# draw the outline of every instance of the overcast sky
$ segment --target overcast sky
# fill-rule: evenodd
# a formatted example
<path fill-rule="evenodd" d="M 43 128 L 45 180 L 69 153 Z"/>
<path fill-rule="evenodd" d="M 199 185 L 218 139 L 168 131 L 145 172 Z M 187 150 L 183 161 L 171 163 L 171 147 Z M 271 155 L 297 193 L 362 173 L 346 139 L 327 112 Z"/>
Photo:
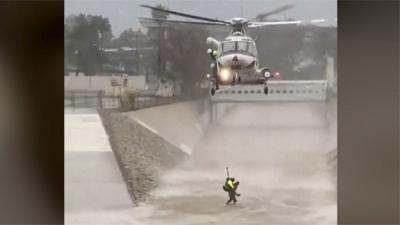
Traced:
<path fill-rule="evenodd" d="M 124 30 L 131 28 L 135 30 L 142 27 L 138 21 L 138 17 L 150 17 L 151 14 L 149 9 L 139 7 L 140 4 L 156 5 L 161 3 L 171 10 L 186 12 L 197 15 L 221 19 L 229 19 L 235 17 L 243 17 L 249 19 L 260 13 L 269 11 L 286 4 L 290 4 L 295 5 L 295 8 L 289 10 L 284 13 L 270 17 L 278 19 L 291 18 L 303 20 L 307 20 L 324 18 L 330 21 L 325 25 L 330 25 L 335 23 L 333 19 L 337 17 L 337 2 L 333 0 L 65 0 L 65 15 L 84 13 L 86 14 L 99 15 L 109 18 L 112 28 L 113 35 L 118 36 Z M 170 17 L 174 19 L 179 17 Z"/>

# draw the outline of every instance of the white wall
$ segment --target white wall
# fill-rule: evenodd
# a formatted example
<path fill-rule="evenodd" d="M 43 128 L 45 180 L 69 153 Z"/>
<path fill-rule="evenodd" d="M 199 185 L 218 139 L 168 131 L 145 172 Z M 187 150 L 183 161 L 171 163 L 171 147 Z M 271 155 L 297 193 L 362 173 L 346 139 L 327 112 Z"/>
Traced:
<path fill-rule="evenodd" d="M 123 85 L 123 77 L 119 76 L 112 77 L 104 76 L 64 76 L 64 90 L 102 90 L 108 92 L 115 92 L 115 90 L 120 89 L 119 86 L 113 86 L 111 85 L 113 78 L 119 85 Z M 146 85 L 145 76 L 127 76 L 128 81 L 127 88 L 132 88 L 138 90 L 144 90 Z"/>

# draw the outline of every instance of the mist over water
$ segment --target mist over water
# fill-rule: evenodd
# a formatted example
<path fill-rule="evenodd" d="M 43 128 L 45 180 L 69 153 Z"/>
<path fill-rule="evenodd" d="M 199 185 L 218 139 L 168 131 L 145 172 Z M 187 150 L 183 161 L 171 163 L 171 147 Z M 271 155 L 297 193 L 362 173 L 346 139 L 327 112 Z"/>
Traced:
<path fill-rule="evenodd" d="M 219 118 L 217 124 L 203 124 L 203 135 L 194 147 L 191 158 L 163 176 L 160 186 L 152 192 L 151 199 L 137 209 L 137 218 L 145 224 L 288 224 L 336 224 L 336 176 L 327 163 L 326 153 L 336 147 L 336 129 L 335 103 L 283 103 L 239 104 L 219 105 Z M 238 191 L 241 195 L 236 206 L 224 206 L 228 198 L 222 188 L 226 175 L 225 166 L 229 166 L 230 174 L 240 181 Z"/>

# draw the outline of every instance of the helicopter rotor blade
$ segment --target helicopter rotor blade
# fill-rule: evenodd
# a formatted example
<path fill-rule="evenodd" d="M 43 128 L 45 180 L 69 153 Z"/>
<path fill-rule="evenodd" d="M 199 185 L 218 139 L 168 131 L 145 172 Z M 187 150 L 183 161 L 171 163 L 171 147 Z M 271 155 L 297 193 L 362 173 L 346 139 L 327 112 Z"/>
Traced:
<path fill-rule="evenodd" d="M 230 25 L 231 24 L 230 22 L 221 20 L 204 17 L 193 15 L 185 13 L 183 13 L 175 11 L 164 9 L 159 8 L 147 5 L 140 5 L 141 7 L 148 8 L 153 10 L 167 13 L 179 16 L 195 19 L 211 22 L 221 23 Z"/>
<path fill-rule="evenodd" d="M 173 20 L 157 18 L 139 17 L 139 21 L 145 26 L 150 26 L 147 24 L 155 23 L 153 22 L 157 23 L 157 27 L 158 26 L 161 24 L 185 24 L 200 25 L 204 25 L 221 26 L 225 26 L 228 24 L 216 23 L 211 22 L 193 21 L 189 21 Z"/>
<path fill-rule="evenodd" d="M 304 21 L 300 20 L 286 21 L 279 21 L 261 22 L 251 22 L 248 27 L 252 28 L 257 27 L 267 26 L 276 25 L 282 25 L 299 24 L 308 25 L 313 24 L 329 22 L 325 19 L 311 19 L 313 20 Z"/>
<path fill-rule="evenodd" d="M 294 20 L 292 21 L 279 21 L 263 22 L 253 22 L 249 23 L 248 27 L 252 28 L 257 27 L 267 26 L 280 25 L 287 25 L 300 24 L 303 22 L 299 20 Z"/>
<path fill-rule="evenodd" d="M 262 22 L 263 21 L 268 17 L 272 15 L 274 15 L 293 8 L 296 6 L 292 5 L 284 5 L 282 6 L 277 8 L 271 11 L 264 13 L 259 14 L 254 18 L 249 21 L 258 21 Z"/>

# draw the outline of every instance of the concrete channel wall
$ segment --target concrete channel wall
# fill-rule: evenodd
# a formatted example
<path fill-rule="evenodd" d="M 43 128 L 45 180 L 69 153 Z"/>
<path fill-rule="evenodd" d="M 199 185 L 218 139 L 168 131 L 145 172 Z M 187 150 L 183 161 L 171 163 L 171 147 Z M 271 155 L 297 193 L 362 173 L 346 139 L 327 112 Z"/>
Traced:
<path fill-rule="evenodd" d="M 145 204 L 138 206 L 137 216 L 142 224 L 190 224 L 193 220 L 205 225 L 211 221 L 215 224 L 232 224 L 231 218 L 240 218 L 239 224 L 336 224 L 336 180 L 334 156 L 336 145 L 336 100 L 314 102 L 290 102 L 224 103 L 218 104 L 218 121 L 209 124 L 207 103 L 201 101 L 180 103 L 123 113 L 124 118 L 140 126 L 139 131 L 133 131 L 139 140 L 145 140 L 153 135 L 158 136 L 182 152 L 190 155 L 187 161 L 181 158 L 175 162 L 176 166 L 164 171 L 158 178 L 157 185 L 151 190 Z M 232 173 L 241 183 L 240 191 L 243 195 L 234 210 L 224 205 L 226 200 L 220 185 L 226 173 L 225 168 L 228 164 Z"/>
<path fill-rule="evenodd" d="M 336 100 L 331 100 L 324 102 L 300 102 L 222 103 L 218 104 L 218 117 L 216 123 L 209 123 L 209 104 L 205 101 L 190 101 L 127 112 L 100 110 L 101 119 L 107 131 L 106 135 L 97 114 L 87 114 L 81 111 L 66 113 L 66 219 L 68 224 L 187 224 L 191 221 L 198 221 L 204 225 L 210 220 L 217 224 L 229 224 L 229 218 L 240 218 L 240 224 L 250 220 L 255 224 L 267 221 L 277 224 L 293 223 L 300 220 L 302 224 L 335 224 L 336 212 L 334 170 L 330 169 L 335 157 L 333 151 L 336 147 Z M 226 196 L 221 190 L 220 183 L 224 180 L 226 164 L 230 166 L 232 172 L 243 184 L 240 189 L 244 196 L 239 198 L 239 207 L 235 210 L 228 210 L 224 205 Z"/>
<path fill-rule="evenodd" d="M 336 137 L 336 100 L 328 100 L 330 101 L 312 102 L 288 102 L 248 103 L 219 103 L 215 106 L 216 116 L 216 122 L 211 124 L 210 117 L 211 113 L 207 101 L 195 101 L 185 102 L 124 113 L 127 117 L 143 126 L 143 127 L 165 139 L 185 152 L 191 154 L 196 145 L 202 138 L 208 130 L 216 126 L 228 127 L 227 129 L 246 127 L 267 127 L 273 129 L 290 129 L 295 128 L 314 129 L 327 128 Z M 332 138 L 331 145 L 336 145 L 336 139 Z"/>

